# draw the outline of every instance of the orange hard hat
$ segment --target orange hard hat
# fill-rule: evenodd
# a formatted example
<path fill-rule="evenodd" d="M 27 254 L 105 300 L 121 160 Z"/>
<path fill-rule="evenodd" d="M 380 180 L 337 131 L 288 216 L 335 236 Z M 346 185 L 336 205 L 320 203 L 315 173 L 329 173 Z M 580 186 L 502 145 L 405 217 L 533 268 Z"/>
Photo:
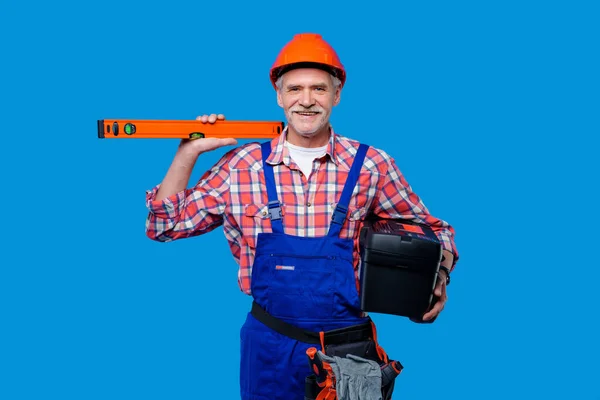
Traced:
<path fill-rule="evenodd" d="M 333 47 L 326 42 L 319 34 L 307 33 L 301 33 L 294 36 L 292 40 L 287 43 L 280 52 L 270 70 L 270 79 L 275 88 L 275 83 L 280 76 L 291 69 L 303 67 L 308 67 L 324 69 L 340 79 L 342 87 L 346 79 L 346 71 Z"/>

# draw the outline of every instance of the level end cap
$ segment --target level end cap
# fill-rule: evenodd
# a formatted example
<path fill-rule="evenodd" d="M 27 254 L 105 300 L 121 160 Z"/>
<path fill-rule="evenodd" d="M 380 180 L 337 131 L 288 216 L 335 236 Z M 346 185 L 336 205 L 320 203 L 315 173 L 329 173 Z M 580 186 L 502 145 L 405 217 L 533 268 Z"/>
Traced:
<path fill-rule="evenodd" d="M 97 120 L 98 138 L 104 138 L 104 120 Z"/>

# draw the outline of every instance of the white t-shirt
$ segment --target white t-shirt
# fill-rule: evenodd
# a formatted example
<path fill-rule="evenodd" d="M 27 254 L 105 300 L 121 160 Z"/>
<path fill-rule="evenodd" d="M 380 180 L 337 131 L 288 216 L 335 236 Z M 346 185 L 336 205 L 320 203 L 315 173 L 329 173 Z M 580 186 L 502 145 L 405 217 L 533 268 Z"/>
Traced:
<path fill-rule="evenodd" d="M 321 147 L 315 148 L 306 148 L 297 146 L 290 143 L 286 141 L 285 144 L 287 148 L 288 146 L 290 156 L 299 167 L 305 176 L 308 178 L 312 171 L 312 167 L 314 159 L 322 157 L 325 153 L 328 145 L 327 144 Z"/>

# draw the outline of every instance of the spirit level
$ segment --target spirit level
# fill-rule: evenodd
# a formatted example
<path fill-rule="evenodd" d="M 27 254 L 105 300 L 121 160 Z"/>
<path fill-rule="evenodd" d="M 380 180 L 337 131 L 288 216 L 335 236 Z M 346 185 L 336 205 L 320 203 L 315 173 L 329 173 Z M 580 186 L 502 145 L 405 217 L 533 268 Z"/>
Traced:
<path fill-rule="evenodd" d="M 272 138 L 280 134 L 284 128 L 284 123 L 280 121 L 238 121 L 218 120 L 214 123 L 204 123 L 198 120 L 146 120 L 105 119 L 97 121 L 99 138 L 170 138 L 185 139 L 208 138 L 212 137 L 217 138 L 251 139 L 258 138 Z"/>

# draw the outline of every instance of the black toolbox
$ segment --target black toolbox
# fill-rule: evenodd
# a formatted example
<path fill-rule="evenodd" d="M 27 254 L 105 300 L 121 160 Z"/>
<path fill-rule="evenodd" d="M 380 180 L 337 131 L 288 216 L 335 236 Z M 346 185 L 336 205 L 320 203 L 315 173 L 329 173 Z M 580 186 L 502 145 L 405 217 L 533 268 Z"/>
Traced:
<path fill-rule="evenodd" d="M 420 320 L 423 314 L 429 310 L 434 298 L 433 293 L 442 256 L 442 247 L 433 230 L 428 226 L 400 220 L 388 219 L 371 219 L 364 222 L 360 232 L 359 243 L 361 258 L 360 283 L 360 298 L 362 311 L 398 315 Z"/>

